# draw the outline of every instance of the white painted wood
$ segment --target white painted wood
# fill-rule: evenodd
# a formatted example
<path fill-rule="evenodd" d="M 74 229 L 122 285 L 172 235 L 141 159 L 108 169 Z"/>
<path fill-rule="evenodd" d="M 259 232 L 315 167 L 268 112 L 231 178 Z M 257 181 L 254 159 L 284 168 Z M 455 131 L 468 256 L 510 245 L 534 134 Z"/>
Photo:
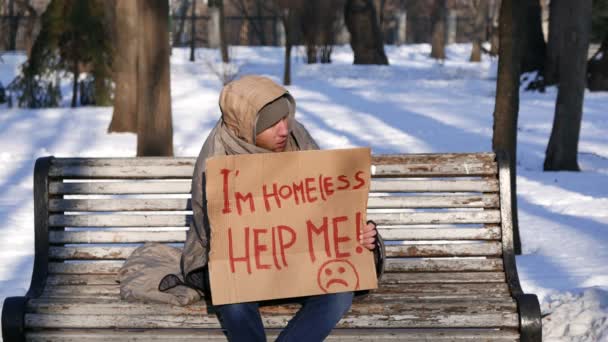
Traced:
<path fill-rule="evenodd" d="M 371 192 L 456 192 L 484 192 L 489 193 L 498 191 L 498 181 L 492 178 L 476 179 L 447 179 L 439 180 L 430 178 L 422 180 L 416 179 L 385 179 L 381 180 L 376 178 L 372 178 L 370 189 Z"/>
<path fill-rule="evenodd" d="M 505 274 L 502 272 L 409 272 L 407 273 L 385 273 L 380 280 L 380 283 L 389 285 L 396 284 L 439 284 L 484 283 L 505 283 Z M 51 274 L 47 279 L 47 286 L 76 285 L 117 285 L 117 278 L 115 274 Z"/>
<path fill-rule="evenodd" d="M 394 196 L 369 197 L 368 202 L 368 208 L 372 209 L 395 208 L 498 208 L 499 204 L 498 195 L 495 194 L 491 195 L 478 195 L 424 196 L 402 196 L 398 197 Z"/>
<path fill-rule="evenodd" d="M 374 290 L 358 303 L 380 304 L 385 305 L 393 303 L 400 303 L 417 299 L 448 299 L 463 300 L 472 298 L 480 300 L 486 300 L 494 298 L 511 301 L 508 288 L 506 283 L 461 283 L 427 284 L 411 283 L 409 284 L 382 284 L 378 289 Z M 50 302 L 63 302 L 73 300 L 79 303 L 88 298 L 93 307 L 95 300 L 104 297 L 120 302 L 120 288 L 116 280 L 113 284 L 87 285 L 47 285 L 40 299 L 51 298 Z"/>
<path fill-rule="evenodd" d="M 421 329 L 334 329 L 325 341 L 332 342 L 366 342 L 401 341 L 405 342 L 434 341 L 440 342 L 444 341 L 459 342 L 467 341 L 512 342 L 519 341 L 519 335 L 515 329 L 443 329 L 439 330 Z M 182 329 L 170 330 L 154 329 L 142 331 L 118 331 L 105 329 L 75 329 L 51 331 L 47 330 L 41 331 L 26 331 L 26 340 L 32 342 L 46 342 L 50 341 L 63 342 L 104 342 L 109 341 L 150 342 L 189 342 L 202 340 L 207 341 L 227 341 L 224 333 L 219 329 Z M 277 338 L 280 331 L 276 329 L 266 329 L 267 341 L 273 341 Z"/>
<path fill-rule="evenodd" d="M 428 308 L 418 312 L 412 312 L 402 311 L 394 314 L 354 315 L 348 314 L 338 323 L 337 327 L 352 328 L 403 328 L 407 327 L 418 328 L 431 326 L 439 328 L 453 328 L 504 327 L 513 328 L 519 325 L 517 313 L 513 312 L 482 313 L 473 308 L 466 308 L 462 307 L 461 312 L 448 313 L 443 310 L 433 310 Z M 197 314 L 173 316 L 169 315 L 124 315 L 120 314 L 100 315 L 54 315 L 25 313 L 25 325 L 32 328 L 141 328 L 145 329 L 156 328 L 180 328 L 184 327 L 201 328 L 219 328 L 220 326 L 215 315 L 211 316 Z M 283 327 L 292 315 L 264 315 L 263 322 L 265 327 L 274 328 Z"/>
<path fill-rule="evenodd" d="M 155 199 L 142 198 L 140 199 L 51 199 L 49 202 L 49 211 L 53 212 L 58 211 L 147 211 L 190 211 L 191 207 L 189 203 L 189 199 L 169 199 L 171 198 Z"/>
<path fill-rule="evenodd" d="M 49 172 L 49 177 L 77 178 L 96 179 L 100 178 L 123 179 L 162 179 L 185 178 L 191 178 L 193 173 L 194 168 L 190 165 L 163 166 L 151 165 L 143 166 L 137 165 L 129 166 L 125 165 L 117 166 L 95 166 L 51 165 Z"/>
<path fill-rule="evenodd" d="M 58 262 L 49 262 L 49 274 L 116 274 L 119 270 L 123 263 L 123 261 L 106 261 L 102 262 L 98 261 L 96 262 L 70 263 Z"/>
<path fill-rule="evenodd" d="M 53 260 L 126 260 L 137 247 L 130 246 L 126 247 L 49 247 L 49 258 Z"/>
<path fill-rule="evenodd" d="M 99 214 L 85 215 L 64 215 L 56 214 L 54 215 L 49 215 L 49 226 L 55 226 L 64 227 L 68 226 L 73 227 L 177 227 L 186 226 L 189 222 L 191 215 L 175 214 L 177 215 L 140 215 L 115 214 L 103 215 Z M 482 211 L 460 211 L 426 212 L 382 213 L 370 213 L 366 216 L 380 225 L 415 224 L 447 224 L 458 223 L 462 224 L 483 223 L 500 223 L 500 214 L 499 210 L 484 210 Z"/>
<path fill-rule="evenodd" d="M 26 306 L 28 313 L 47 314 L 76 315 L 107 315 L 118 313 L 125 315 L 154 315 L 159 314 L 175 316 L 199 314 L 200 315 L 213 315 L 213 311 L 209 311 L 204 300 L 185 306 L 169 305 L 162 303 L 129 302 L 115 298 L 101 298 L 97 301 L 95 297 L 79 298 L 59 297 L 61 298 L 40 298 L 29 300 Z M 391 300 L 375 299 L 371 300 L 367 298 L 363 300 L 355 299 L 349 313 L 354 315 L 381 314 L 389 310 L 396 310 L 406 312 L 416 312 L 428 309 L 438 312 L 451 312 L 463 306 L 476 306 L 476 311 L 483 313 L 506 312 L 515 312 L 517 308 L 515 301 L 506 297 L 494 299 L 490 298 L 478 299 L 454 298 L 442 300 L 434 299 L 406 299 L 402 301 L 395 301 L 393 296 Z M 264 315 L 289 314 L 295 314 L 300 308 L 299 304 L 292 303 L 280 305 L 262 306 L 259 311 Z"/>
<path fill-rule="evenodd" d="M 49 231 L 49 242 L 53 244 L 98 243 L 137 243 L 154 242 L 177 243 L 184 242 L 186 237 L 186 230 L 179 231 Z"/>
<path fill-rule="evenodd" d="M 458 284 L 463 283 L 505 283 L 505 276 L 504 272 L 497 272 L 487 271 L 485 272 L 417 272 L 395 273 L 385 273 L 381 279 L 381 283 L 386 284 L 417 284 L 440 283 L 454 283 Z"/>
<path fill-rule="evenodd" d="M 477 243 L 436 244 L 426 244 L 392 245 L 386 246 L 386 257 L 440 257 L 463 256 L 500 256 L 502 253 L 502 246 L 500 242 L 479 242 Z"/>
<path fill-rule="evenodd" d="M 503 266 L 502 259 L 498 258 L 485 259 L 481 258 L 443 259 L 419 259 L 397 258 L 387 258 L 385 265 L 385 272 L 444 272 L 467 271 L 503 271 Z"/>
<path fill-rule="evenodd" d="M 49 242 L 53 244 L 98 243 L 138 243 L 153 242 L 180 243 L 185 241 L 186 232 L 185 227 L 182 231 L 151 231 L 151 230 L 139 231 L 49 231 Z M 379 226 L 379 232 L 383 239 L 388 241 L 399 240 L 500 240 L 500 227 L 476 228 L 404 228 L 400 227 L 390 228 L 382 228 L 386 226 Z"/>
<path fill-rule="evenodd" d="M 500 214 L 499 210 L 484 210 L 482 211 L 459 211 L 431 212 L 416 212 L 394 213 L 369 213 L 366 218 L 373 220 L 380 225 L 397 225 L 420 224 L 450 224 L 457 223 L 462 224 L 485 223 L 500 223 Z"/>
<path fill-rule="evenodd" d="M 383 239 L 388 241 L 395 240 L 500 240 L 501 234 L 500 227 L 494 226 L 486 228 L 405 228 L 401 227 L 391 228 L 382 228 L 381 225 L 378 229 Z"/>
<path fill-rule="evenodd" d="M 55 181 L 50 182 L 49 187 L 49 193 L 54 195 L 67 194 L 77 194 L 81 195 L 92 194 L 112 195 L 127 194 L 186 194 L 190 193 L 191 187 L 191 179 L 186 180 L 160 181 L 157 182 L 145 181 L 135 181 L 109 182 L 74 182 L 66 183 Z"/>
<path fill-rule="evenodd" d="M 156 199 L 143 198 L 139 199 L 51 199 L 49 202 L 49 211 L 53 212 L 74 211 L 187 211 L 192 210 L 188 199 Z M 368 200 L 368 208 L 373 209 L 398 208 L 497 208 L 499 203 L 498 195 L 454 195 L 450 196 L 393 196 L 371 197 Z"/>
<path fill-rule="evenodd" d="M 187 225 L 191 216 L 182 214 L 174 215 L 111 215 L 61 215 L 57 214 L 55 215 L 49 215 L 49 225 L 62 227 L 66 226 L 77 227 L 182 227 Z"/>
<path fill-rule="evenodd" d="M 54 194 L 189 194 L 191 189 L 191 179 L 179 180 L 142 181 L 126 180 L 107 182 L 98 181 L 94 182 L 69 182 L 51 181 L 49 187 L 49 193 Z M 370 192 L 484 192 L 489 193 L 498 191 L 498 180 L 492 178 L 476 179 L 447 179 L 443 180 L 429 179 L 401 179 L 397 180 L 389 179 L 380 180 L 373 178 L 370 185 Z"/>

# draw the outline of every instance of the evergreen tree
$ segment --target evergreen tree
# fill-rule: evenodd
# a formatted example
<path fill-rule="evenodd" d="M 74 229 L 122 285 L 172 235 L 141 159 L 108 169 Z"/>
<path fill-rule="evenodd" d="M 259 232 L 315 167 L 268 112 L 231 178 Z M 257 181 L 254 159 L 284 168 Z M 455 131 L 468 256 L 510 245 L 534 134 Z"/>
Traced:
<path fill-rule="evenodd" d="M 41 30 L 34 44 L 29 58 L 22 66 L 22 73 L 11 83 L 11 88 L 18 96 L 19 106 L 33 108 L 57 106 L 61 97 L 59 85 L 59 76 L 65 73 L 72 73 L 73 85 L 72 107 L 75 107 L 78 94 L 78 81 L 82 68 L 89 69 L 94 79 L 94 93 L 95 103 L 105 105 L 109 104 L 111 100 L 111 84 L 110 79 L 111 57 L 111 51 L 108 31 L 104 24 L 102 0 L 89 1 L 71 0 L 52 0 L 41 18 Z"/>

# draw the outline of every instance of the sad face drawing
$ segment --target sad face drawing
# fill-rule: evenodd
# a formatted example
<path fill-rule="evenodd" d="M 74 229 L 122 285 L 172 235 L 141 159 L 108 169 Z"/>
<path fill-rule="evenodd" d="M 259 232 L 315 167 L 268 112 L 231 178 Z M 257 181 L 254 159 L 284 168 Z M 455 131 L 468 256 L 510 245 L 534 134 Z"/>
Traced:
<path fill-rule="evenodd" d="M 359 278 L 358 273 L 353 264 L 347 260 L 337 259 L 333 259 L 325 262 L 319 269 L 317 277 L 319 288 L 326 293 L 332 292 L 337 292 L 357 290 L 359 287 Z"/>

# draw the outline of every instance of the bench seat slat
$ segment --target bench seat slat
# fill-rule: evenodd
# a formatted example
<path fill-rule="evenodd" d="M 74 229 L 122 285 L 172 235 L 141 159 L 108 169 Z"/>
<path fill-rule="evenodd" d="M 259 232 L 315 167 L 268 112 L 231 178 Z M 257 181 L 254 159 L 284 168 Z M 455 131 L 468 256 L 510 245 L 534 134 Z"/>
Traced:
<path fill-rule="evenodd" d="M 102 211 L 191 211 L 192 209 L 189 199 L 146 199 L 51 199 L 49 202 L 49 211 L 53 212 L 76 211 L 91 211 L 95 212 Z M 368 208 L 373 209 L 425 208 L 497 208 L 499 203 L 498 195 L 494 194 L 490 195 L 484 195 L 421 196 L 386 196 L 370 197 L 368 200 Z"/>
<path fill-rule="evenodd" d="M 115 214 L 103 215 L 65 215 L 55 214 L 49 216 L 49 225 L 53 227 L 63 227 L 67 226 L 78 227 L 176 227 L 187 226 L 192 216 L 180 214 L 174 215 L 119 215 Z M 462 211 L 428 212 L 386 213 L 369 213 L 368 218 L 381 225 L 412 224 L 448 224 L 455 223 L 464 224 L 487 223 L 500 223 L 500 214 L 499 210 L 484 210 L 482 211 Z"/>
<path fill-rule="evenodd" d="M 445 310 L 424 309 L 415 312 L 397 311 L 402 314 L 384 314 L 360 315 L 346 314 L 336 327 L 343 328 L 407 328 L 423 328 L 427 327 L 442 328 L 472 328 L 487 327 L 498 328 L 502 327 L 514 328 L 519 325 L 517 313 L 509 310 L 488 313 L 480 312 L 474 307 L 470 307 L 470 310 L 457 313 Z M 220 326 L 215 315 L 205 315 L 197 314 L 175 316 L 169 315 L 126 315 L 116 313 L 105 315 L 64 315 L 42 314 L 25 314 L 25 325 L 32 328 L 179 328 L 185 326 L 197 328 L 219 328 Z M 265 327 L 274 328 L 281 328 L 293 315 L 266 315 L 262 317 Z"/>
<path fill-rule="evenodd" d="M 505 283 L 505 275 L 501 272 L 431 272 L 429 273 L 423 272 L 413 273 L 385 273 L 381 279 L 381 284 L 445 284 L 478 283 Z M 114 274 L 50 274 L 47 280 L 47 286 L 74 285 L 117 285 L 117 276 Z"/>
<path fill-rule="evenodd" d="M 191 180 L 185 180 L 176 179 L 174 180 L 144 181 L 123 180 L 118 182 L 101 181 L 91 182 L 78 181 L 72 182 L 51 181 L 49 187 L 50 194 L 57 195 L 64 194 L 83 195 L 98 194 L 109 195 L 132 194 L 189 194 L 191 189 Z M 477 192 L 494 193 L 498 192 L 498 181 L 492 178 L 476 179 L 448 179 L 444 180 L 428 179 L 421 180 L 415 179 L 404 179 L 396 180 L 392 179 L 382 180 L 372 178 L 370 192 L 386 192 L 390 193 L 401 192 L 407 193 L 412 192 Z"/>
<path fill-rule="evenodd" d="M 378 300 L 385 298 L 390 299 L 403 295 L 403 299 L 440 298 L 462 299 L 467 298 L 488 298 L 510 299 L 509 291 L 506 283 L 461 283 L 459 284 L 385 284 L 377 289 L 372 291 L 368 296 L 371 303 L 371 298 Z M 72 299 L 103 296 L 110 298 L 115 298 L 119 303 L 120 287 L 117 283 L 102 285 L 48 285 L 45 289 L 41 298 L 61 298 Z"/>
<path fill-rule="evenodd" d="M 153 242 L 180 243 L 184 242 L 186 235 L 186 230 L 172 231 L 156 231 L 152 230 L 138 231 L 49 231 L 49 242 L 53 244 L 100 243 L 138 243 Z M 397 240 L 499 240 L 501 236 L 501 228 L 496 226 L 483 228 L 382 228 L 382 226 L 378 228 L 383 239 L 388 241 Z"/>
<path fill-rule="evenodd" d="M 112 314 L 118 312 L 124 315 L 172 315 L 213 314 L 213 310 L 209 310 L 204 301 L 200 301 L 187 306 L 180 306 L 161 303 L 128 302 L 116 299 L 87 297 L 89 298 L 40 298 L 29 301 L 26 307 L 26 313 L 70 315 Z M 476 312 L 486 313 L 507 312 L 517 312 L 516 304 L 511 298 L 473 300 L 464 298 L 436 299 L 421 299 L 407 298 L 399 302 L 374 298 L 363 297 L 355 299 L 349 313 L 362 315 L 371 314 L 380 314 L 385 313 L 389 310 L 395 312 L 412 312 L 439 311 L 459 313 L 471 311 L 467 306 L 476 306 Z M 283 314 L 294 314 L 301 306 L 297 304 L 284 304 L 280 305 L 261 305 L 262 314 L 272 315 Z"/>
<path fill-rule="evenodd" d="M 349 342 L 402 341 L 406 342 L 431 341 L 449 341 L 453 342 L 472 341 L 503 342 L 512 342 L 519 341 L 519 333 L 513 329 L 503 329 L 499 330 L 491 329 L 435 329 L 431 330 L 415 329 L 395 329 L 376 329 L 372 330 L 360 329 L 334 329 L 325 341 L 332 342 Z M 154 329 L 131 331 L 117 331 L 106 329 L 61 329 L 54 331 L 32 331 L 26 333 L 26 339 L 31 342 L 46 342 L 50 341 L 65 342 L 80 342 L 84 341 L 99 342 L 122 340 L 134 342 L 146 342 L 150 341 L 159 342 L 189 342 L 201 340 L 210 341 L 220 341 L 225 342 L 226 338 L 221 329 Z M 278 337 L 279 329 L 266 329 L 268 341 L 273 341 Z"/>

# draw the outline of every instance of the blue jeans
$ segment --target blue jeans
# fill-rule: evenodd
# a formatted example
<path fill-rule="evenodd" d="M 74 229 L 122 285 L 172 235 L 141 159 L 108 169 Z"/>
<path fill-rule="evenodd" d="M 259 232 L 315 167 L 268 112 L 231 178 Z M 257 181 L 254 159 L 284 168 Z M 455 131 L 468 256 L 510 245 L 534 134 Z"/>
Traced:
<path fill-rule="evenodd" d="M 280 334 L 277 341 L 304 341 L 308 342 L 323 341 L 351 306 L 353 297 L 353 292 L 338 293 L 298 298 L 294 300 L 303 305 Z M 227 304 L 214 307 L 229 340 L 234 342 L 249 341 L 266 341 L 264 326 L 260 315 L 258 302 L 247 302 L 249 303 Z"/>

